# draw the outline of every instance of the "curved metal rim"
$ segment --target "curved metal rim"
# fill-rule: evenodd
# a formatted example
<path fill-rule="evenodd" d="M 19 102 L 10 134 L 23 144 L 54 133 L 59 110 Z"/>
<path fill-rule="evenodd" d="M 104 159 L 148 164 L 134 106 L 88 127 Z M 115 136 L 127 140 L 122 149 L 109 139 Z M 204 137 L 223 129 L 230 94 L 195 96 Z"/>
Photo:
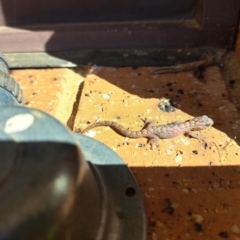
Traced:
<path fill-rule="evenodd" d="M 118 239 L 131 240 L 146 240 L 146 218 L 144 205 L 141 191 L 140 190 L 134 177 L 128 167 L 118 155 L 105 145 L 89 137 L 80 134 L 76 134 L 83 152 L 85 159 L 96 167 L 100 174 L 104 182 L 109 195 L 110 196 L 111 208 L 110 218 L 106 224 L 107 225 L 107 233 L 104 239 L 108 240 L 113 239 L 112 234 L 118 233 Z"/>

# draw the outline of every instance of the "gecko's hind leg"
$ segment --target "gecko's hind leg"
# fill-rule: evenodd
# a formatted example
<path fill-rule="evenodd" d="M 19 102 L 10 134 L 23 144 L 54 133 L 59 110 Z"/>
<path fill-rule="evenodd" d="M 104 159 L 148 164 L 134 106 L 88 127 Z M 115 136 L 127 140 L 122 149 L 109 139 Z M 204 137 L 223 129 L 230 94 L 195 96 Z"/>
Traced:
<path fill-rule="evenodd" d="M 155 146 L 157 149 L 160 145 L 159 144 L 159 139 L 160 141 L 159 137 L 158 137 L 154 135 L 149 137 L 148 136 L 148 140 L 147 143 L 150 144 L 152 150 Z"/>
<path fill-rule="evenodd" d="M 191 131 L 187 132 L 183 135 L 197 139 L 201 144 L 202 142 L 202 146 L 206 149 L 208 145 L 206 141 L 202 135 L 195 133 Z"/>

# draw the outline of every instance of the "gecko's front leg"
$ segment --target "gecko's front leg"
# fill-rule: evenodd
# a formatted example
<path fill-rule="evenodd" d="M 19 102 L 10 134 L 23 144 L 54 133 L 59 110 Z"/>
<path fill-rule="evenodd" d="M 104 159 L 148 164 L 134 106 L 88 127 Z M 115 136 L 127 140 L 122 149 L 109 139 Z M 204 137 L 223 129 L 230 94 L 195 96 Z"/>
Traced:
<path fill-rule="evenodd" d="M 140 119 L 142 120 L 144 124 L 141 130 L 153 127 L 154 125 L 154 121 L 150 121 L 145 118 L 146 119 Z"/>

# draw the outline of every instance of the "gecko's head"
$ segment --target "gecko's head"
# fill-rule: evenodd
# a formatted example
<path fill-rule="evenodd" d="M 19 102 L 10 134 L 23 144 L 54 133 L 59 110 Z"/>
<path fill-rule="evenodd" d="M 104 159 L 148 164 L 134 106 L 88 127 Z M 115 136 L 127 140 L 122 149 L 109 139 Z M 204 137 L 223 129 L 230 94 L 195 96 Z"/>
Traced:
<path fill-rule="evenodd" d="M 214 121 L 212 119 L 205 115 L 199 117 L 195 117 L 193 120 L 192 118 L 192 125 L 193 123 L 192 128 L 193 126 L 192 130 L 201 130 L 213 125 L 214 123 Z"/>

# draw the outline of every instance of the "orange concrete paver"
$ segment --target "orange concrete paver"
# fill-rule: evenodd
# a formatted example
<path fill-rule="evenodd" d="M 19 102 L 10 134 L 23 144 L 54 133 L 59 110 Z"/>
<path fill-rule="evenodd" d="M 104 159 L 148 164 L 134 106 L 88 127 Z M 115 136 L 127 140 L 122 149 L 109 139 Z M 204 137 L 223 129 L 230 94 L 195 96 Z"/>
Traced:
<path fill-rule="evenodd" d="M 11 76 L 20 84 L 23 91 L 24 97 L 24 101 L 26 106 L 36 108 L 44 111 L 52 115 L 62 122 L 62 123 L 66 124 L 70 117 L 72 113 L 73 107 L 79 88 L 80 83 L 85 79 L 81 75 L 82 69 L 75 71 L 70 69 L 62 68 L 60 69 L 36 69 L 14 70 L 11 72 Z"/>
<path fill-rule="evenodd" d="M 172 139 L 160 140 L 160 148 L 151 151 L 149 146 L 145 145 L 146 139 L 127 139 L 117 134 L 108 127 L 99 127 L 91 130 L 90 134 L 96 134 L 96 138 L 109 146 L 127 161 L 130 166 L 154 165 L 169 166 L 178 166 L 180 163 L 184 165 L 205 165 L 209 163 L 209 159 L 202 156 L 210 154 L 212 163 L 218 165 L 222 163 L 219 155 L 223 148 L 230 140 L 230 138 L 240 137 L 239 133 L 236 130 L 240 122 L 240 117 L 234 105 L 230 103 L 227 97 L 227 93 L 218 68 L 212 67 L 207 70 L 205 74 L 205 82 L 201 82 L 197 79 L 193 77 L 192 73 L 168 74 L 160 76 L 152 76 L 149 69 L 142 68 L 137 71 L 131 71 L 129 68 L 116 70 L 110 69 L 104 69 L 100 70 L 95 74 L 88 75 L 85 81 L 79 108 L 79 113 L 76 117 L 75 124 L 75 128 L 84 128 L 98 120 L 105 120 L 116 121 L 127 128 L 134 130 L 140 130 L 143 124 L 141 119 L 153 120 L 158 124 L 164 124 L 175 121 L 184 121 L 195 116 L 199 116 L 205 114 L 214 119 L 215 123 L 214 127 L 201 132 L 207 140 L 212 144 L 211 148 L 204 149 L 198 141 L 181 136 Z M 165 113 L 159 110 L 158 105 L 160 102 L 161 97 L 169 97 L 178 107 L 175 112 Z M 183 152 L 181 161 L 176 161 L 175 157 L 180 150 Z M 237 144 L 232 140 L 230 148 L 238 150 Z M 147 157 L 139 159 L 138 154 L 140 151 Z M 160 161 L 158 157 L 164 157 L 165 161 Z M 231 114 L 231 118 L 227 121 L 229 114 Z M 197 148 L 198 154 L 193 153 Z M 187 160 L 183 159 L 187 156 Z"/>
<path fill-rule="evenodd" d="M 125 127 L 134 130 L 140 130 L 142 126 L 141 118 L 152 120 L 159 124 L 163 124 L 175 121 L 184 121 L 194 116 L 207 115 L 215 120 L 215 125 L 211 128 L 201 131 L 201 135 L 206 138 L 208 145 L 207 149 L 203 148 L 199 141 L 182 136 L 171 139 L 160 140 L 160 147 L 152 150 L 146 143 L 146 139 L 130 139 L 120 136 L 108 127 L 99 127 L 90 131 L 89 135 L 106 144 L 122 157 L 134 174 L 141 188 L 145 200 L 148 222 L 148 239 L 154 240 L 159 239 L 218 239 L 226 238 L 233 239 L 240 239 L 240 231 L 239 194 L 240 188 L 239 169 L 239 162 L 240 148 L 234 139 L 239 140 L 240 136 L 239 128 L 240 118 L 236 108 L 230 101 L 220 71 L 218 67 L 209 67 L 204 73 L 204 78 L 197 79 L 192 72 L 173 74 L 166 74 L 155 76 L 151 74 L 152 68 L 101 68 L 95 67 L 85 80 L 78 111 L 75 121 L 74 129 L 86 127 L 98 120 L 105 120 L 116 121 Z M 157 107 L 162 97 L 169 98 L 176 105 L 176 111 L 171 113 L 161 112 Z"/>
<path fill-rule="evenodd" d="M 160 147 L 152 150 L 146 143 L 146 139 L 128 139 L 120 136 L 110 129 L 105 127 L 100 127 L 92 130 L 89 134 L 95 134 L 94 138 L 104 143 L 114 150 L 128 164 L 136 178 L 142 191 L 146 208 L 148 223 L 148 240 L 191 239 L 223 239 L 240 240 L 240 201 L 239 194 L 240 190 L 239 141 L 239 132 L 240 118 L 236 108 L 230 101 L 219 68 L 211 67 L 205 70 L 203 79 L 196 78 L 192 72 L 154 76 L 150 73 L 153 68 L 103 68 L 95 67 L 86 77 L 78 109 L 73 108 L 80 84 L 84 77 L 78 74 L 80 70 L 74 71 L 67 69 L 16 70 L 12 72 L 12 76 L 22 85 L 27 106 L 38 108 L 51 114 L 66 124 L 69 120 L 72 111 L 78 110 L 76 117 L 73 116 L 74 129 L 81 128 L 82 129 L 98 120 L 113 120 L 132 130 L 139 130 L 143 124 L 141 118 L 152 120 L 159 124 L 163 124 L 174 121 L 183 121 L 192 117 L 205 114 L 214 119 L 216 125 L 200 133 L 206 138 L 208 146 L 205 150 L 197 140 L 181 136 L 172 139 L 160 140 Z M 176 112 L 168 113 L 159 111 L 158 105 L 163 97 L 171 99 L 176 107 Z"/>

